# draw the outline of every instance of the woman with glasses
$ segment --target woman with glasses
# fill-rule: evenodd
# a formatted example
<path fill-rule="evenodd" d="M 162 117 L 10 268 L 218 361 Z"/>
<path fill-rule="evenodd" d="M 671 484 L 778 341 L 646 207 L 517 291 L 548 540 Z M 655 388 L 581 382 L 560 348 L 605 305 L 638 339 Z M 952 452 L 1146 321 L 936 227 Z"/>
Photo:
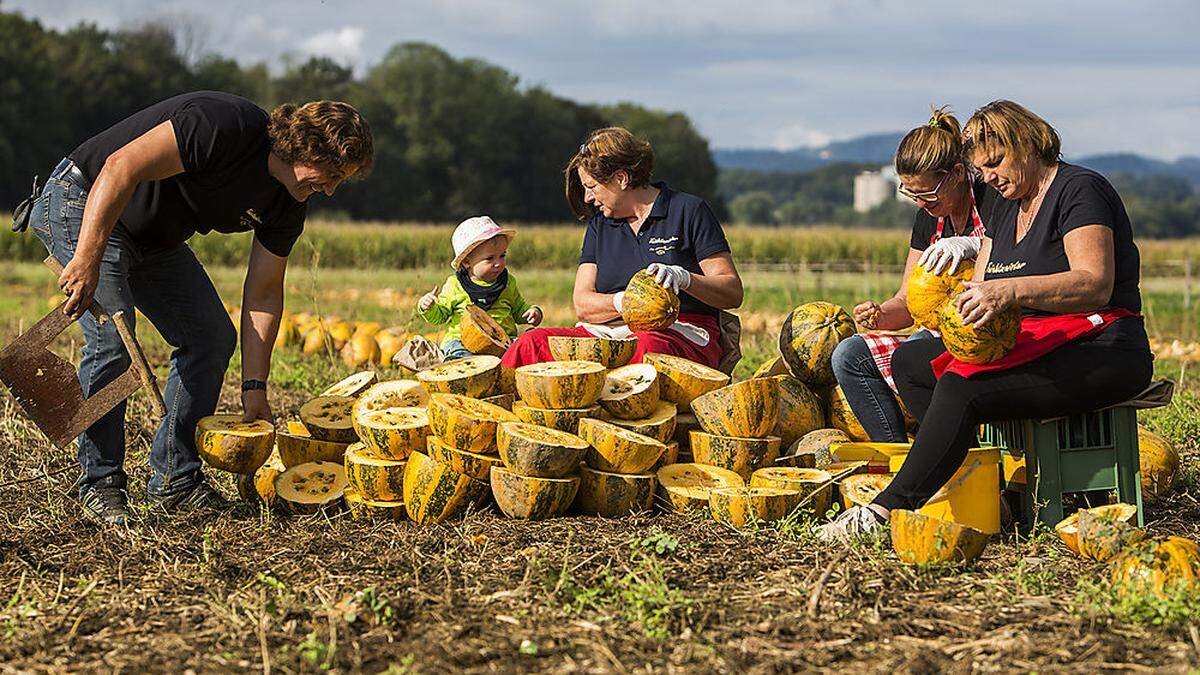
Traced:
<path fill-rule="evenodd" d="M 743 287 L 722 228 L 708 204 L 699 197 L 672 189 L 662 182 L 651 182 L 654 154 L 650 145 L 623 128 L 613 127 L 593 131 L 564 169 L 566 199 L 576 215 L 587 222 L 573 294 L 575 312 L 580 324 L 570 328 L 536 328 L 522 335 L 504 355 L 503 365 L 513 367 L 553 360 L 548 347 L 548 336 L 578 336 L 637 337 L 638 343 L 633 361 L 638 363 L 645 352 L 673 354 L 714 368 L 721 364 L 722 350 L 719 310 L 737 308 L 743 300 Z M 624 291 L 634 273 L 645 269 L 661 285 L 679 294 L 680 312 L 677 322 L 663 330 L 633 332 L 620 321 Z"/>
<path fill-rule="evenodd" d="M 1061 161 L 1059 135 L 1045 120 L 1012 101 L 996 101 L 977 110 L 964 130 L 967 156 L 1001 197 L 987 216 L 986 231 L 973 278 L 955 301 L 965 323 L 983 327 L 998 314 L 1017 307 L 1023 311 L 1021 330 L 1014 348 L 997 362 L 975 365 L 959 362 L 934 341 L 907 342 L 894 355 L 895 379 L 905 404 L 923 421 L 901 471 L 870 505 L 849 509 L 819 532 L 824 539 L 846 539 L 885 529 L 892 509 L 918 509 L 941 489 L 962 464 L 982 422 L 1056 418 L 1100 409 L 1131 399 L 1147 386 L 1154 370 L 1140 308 L 1139 257 L 1129 218 L 1118 193 L 1104 177 L 1090 170 Z"/>
<path fill-rule="evenodd" d="M 856 322 L 869 330 L 898 331 L 914 326 L 907 307 L 905 282 L 917 263 L 934 272 L 954 273 L 963 261 L 976 258 L 984 231 L 981 216 L 998 195 L 974 176 L 964 154 L 958 121 L 943 108 L 935 109 L 928 123 L 906 133 L 898 148 L 894 166 L 902 182 L 899 191 L 920 206 L 915 218 L 902 282 L 894 296 L 881 303 L 866 301 L 853 308 Z M 832 363 L 835 375 L 851 407 L 872 442 L 907 442 L 904 417 L 891 373 L 891 355 L 902 341 L 936 339 L 932 332 L 922 328 L 908 337 L 891 333 L 861 333 L 843 341 L 834 352 Z"/>

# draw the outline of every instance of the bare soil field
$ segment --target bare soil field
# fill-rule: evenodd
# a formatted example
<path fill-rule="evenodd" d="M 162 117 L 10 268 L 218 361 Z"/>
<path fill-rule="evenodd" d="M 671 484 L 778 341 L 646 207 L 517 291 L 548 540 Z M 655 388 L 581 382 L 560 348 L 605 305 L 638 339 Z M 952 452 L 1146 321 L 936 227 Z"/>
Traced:
<path fill-rule="evenodd" d="M 102 529 L 81 517 L 73 495 L 74 458 L 48 445 L 5 393 L 0 394 L 0 666 L 0 672 L 122 671 L 181 672 L 710 672 L 1153 671 L 1186 672 L 1200 667 L 1200 598 L 1118 601 L 1108 588 L 1106 567 L 1074 556 L 1049 532 L 1018 533 L 1010 528 L 990 543 L 981 560 L 964 570 L 922 570 L 901 565 L 886 543 L 831 548 L 814 541 L 811 522 L 794 520 L 742 533 L 700 516 L 654 515 L 614 520 L 573 515 L 534 524 L 510 520 L 490 509 L 442 526 L 357 523 L 344 514 L 283 518 L 246 505 L 170 518 L 145 510 L 146 452 L 153 431 L 148 404 L 140 394 L 131 401 L 128 426 L 130 494 L 139 516 L 128 530 Z M 1142 415 L 1143 422 L 1172 439 L 1185 457 L 1181 487 L 1149 510 L 1149 531 L 1200 538 L 1200 387 L 1186 364 L 1163 362 L 1158 372 L 1183 380 L 1173 406 Z M 280 353 L 271 400 L 278 415 L 288 415 L 321 386 L 345 374 L 339 365 Z M 4 339 L 44 307 L 47 289 L 30 270 L 7 297 Z M 751 334 L 749 361 L 762 361 L 770 344 L 768 319 Z M 222 408 L 235 408 L 237 363 L 228 373 Z M 355 303 L 384 303 L 360 280 Z M 149 339 L 153 364 L 166 363 L 166 347 Z M 236 495 L 228 475 L 210 472 L 226 495 Z M 232 272 L 216 271 L 222 291 L 237 282 Z M 845 295 L 858 295 L 866 281 L 855 280 Z M 337 275 L 327 276 L 323 287 L 336 287 Z M 750 311 L 773 317 L 773 306 Z M 298 278 L 296 294 L 308 294 Z"/>

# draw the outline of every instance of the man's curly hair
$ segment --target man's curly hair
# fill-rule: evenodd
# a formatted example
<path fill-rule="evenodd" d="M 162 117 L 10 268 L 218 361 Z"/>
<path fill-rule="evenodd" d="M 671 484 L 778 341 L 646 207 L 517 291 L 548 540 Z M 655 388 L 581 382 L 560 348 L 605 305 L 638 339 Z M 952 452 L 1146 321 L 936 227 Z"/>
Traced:
<path fill-rule="evenodd" d="M 286 162 L 330 166 L 343 177 L 365 176 L 373 164 L 373 141 L 368 122 L 354 107 L 344 102 L 325 100 L 310 102 L 303 105 L 285 104 L 277 106 L 270 114 L 268 129 L 272 151 Z"/>

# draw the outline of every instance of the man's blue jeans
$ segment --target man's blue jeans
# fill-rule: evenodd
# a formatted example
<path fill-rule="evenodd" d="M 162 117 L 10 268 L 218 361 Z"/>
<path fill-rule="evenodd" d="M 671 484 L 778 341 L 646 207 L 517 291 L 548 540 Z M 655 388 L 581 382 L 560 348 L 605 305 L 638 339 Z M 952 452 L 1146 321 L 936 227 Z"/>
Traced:
<path fill-rule="evenodd" d="M 135 308 L 143 313 L 173 348 L 164 396 L 167 412 L 153 439 L 149 459 L 153 474 L 147 492 L 161 496 L 187 491 L 202 479 L 200 460 L 195 445 L 195 428 L 199 419 L 214 412 L 228 363 L 237 344 L 237 334 L 209 277 L 186 243 L 166 250 L 151 250 L 134 243 L 118 223 L 102 255 L 96 299 L 109 314 L 124 310 L 130 325 L 135 321 Z M 54 170 L 32 212 L 30 225 L 50 253 L 64 265 L 72 259 L 78 241 L 87 191 L 64 176 L 69 164 L 66 159 Z M 123 467 L 126 449 L 124 421 L 126 408 L 124 401 L 79 436 L 78 460 L 83 472 L 78 484 L 81 495 L 98 486 L 126 488 L 127 477 Z M 87 312 L 80 320 L 85 339 L 78 375 L 86 397 L 121 375 L 131 362 L 113 323 L 100 324 Z"/>
<path fill-rule="evenodd" d="M 864 340 L 856 335 L 841 341 L 833 353 L 832 366 L 836 378 L 852 410 L 873 442 L 908 442 L 903 417 L 897 397 L 887 384 L 874 361 Z M 907 340 L 933 339 L 933 335 L 927 330 L 919 330 L 911 335 Z"/>

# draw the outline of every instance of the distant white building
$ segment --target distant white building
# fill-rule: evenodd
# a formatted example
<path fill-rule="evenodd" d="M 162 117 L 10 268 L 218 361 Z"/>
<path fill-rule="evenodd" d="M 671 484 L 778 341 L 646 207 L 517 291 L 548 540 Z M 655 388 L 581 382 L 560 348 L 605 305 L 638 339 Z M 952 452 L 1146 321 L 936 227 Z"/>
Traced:
<path fill-rule="evenodd" d="M 890 198 L 902 201 L 907 199 L 898 192 L 899 180 L 892 165 L 884 165 L 877 171 L 863 171 L 854 178 L 854 196 L 853 207 L 856 212 L 867 212 L 882 204 Z"/>

